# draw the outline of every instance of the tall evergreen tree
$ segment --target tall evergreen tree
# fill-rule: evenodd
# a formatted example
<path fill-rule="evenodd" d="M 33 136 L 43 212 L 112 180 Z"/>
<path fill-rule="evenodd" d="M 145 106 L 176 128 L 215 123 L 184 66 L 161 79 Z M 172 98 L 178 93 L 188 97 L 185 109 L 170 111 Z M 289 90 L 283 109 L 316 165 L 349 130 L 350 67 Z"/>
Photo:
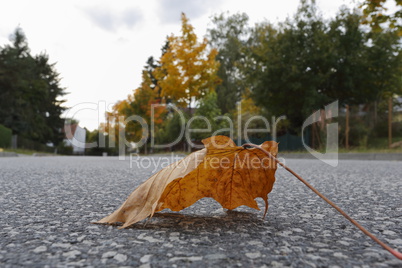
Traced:
<path fill-rule="evenodd" d="M 161 68 L 161 63 L 155 60 L 153 56 L 150 56 L 147 61 L 145 66 L 144 67 L 145 74 L 143 72 L 143 76 L 146 75 L 148 78 L 149 82 L 149 86 L 151 89 L 156 91 L 156 98 L 160 101 L 162 101 L 162 89 L 160 85 L 158 85 L 157 72 L 159 71 L 157 70 Z M 161 58 L 166 53 L 169 47 L 169 42 L 167 39 L 161 50 Z M 166 75 L 165 73 L 161 75 Z"/>
<path fill-rule="evenodd" d="M 49 63 L 49 59 L 47 55 L 43 54 L 32 56 L 25 35 L 21 29 L 17 28 L 11 38 L 12 44 L 0 48 L 0 123 L 12 129 L 13 133 L 35 141 L 43 143 L 52 142 L 55 144 L 62 140 L 61 130 L 63 126 L 63 121 L 60 117 L 65 108 L 62 105 L 64 101 L 59 99 L 65 94 L 64 88 L 61 88 L 59 84 L 60 80 L 59 75 L 56 71 L 54 65 Z"/>

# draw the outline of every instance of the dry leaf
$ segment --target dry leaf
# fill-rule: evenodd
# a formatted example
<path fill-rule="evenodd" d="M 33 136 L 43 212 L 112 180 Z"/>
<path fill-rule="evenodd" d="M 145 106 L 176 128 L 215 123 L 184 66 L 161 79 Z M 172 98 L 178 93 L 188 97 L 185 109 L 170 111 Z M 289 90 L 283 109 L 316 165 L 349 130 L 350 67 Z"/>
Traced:
<path fill-rule="evenodd" d="M 185 158 L 163 169 L 154 175 L 137 188 L 128 198 L 120 208 L 110 215 L 99 221 L 99 223 L 110 223 L 121 222 L 125 224 L 121 228 L 127 227 L 152 215 L 156 212 L 168 208 L 174 211 L 179 211 L 191 205 L 203 197 L 212 197 L 224 207 L 231 210 L 243 204 L 252 208 L 259 209 L 254 198 L 260 197 L 266 202 L 265 216 L 268 206 L 268 194 L 272 189 L 275 179 L 276 163 L 260 150 L 256 149 L 247 149 L 236 146 L 232 140 L 225 136 L 215 136 L 202 141 L 206 148 L 191 154 Z M 265 142 L 260 146 L 276 157 L 278 148 L 276 142 Z"/>
<path fill-rule="evenodd" d="M 205 149 L 193 153 L 183 159 L 168 166 L 152 176 L 131 193 L 130 195 L 120 208 L 110 215 L 99 221 L 99 223 L 111 223 L 120 222 L 125 223 L 123 227 L 124 228 L 134 223 L 142 220 L 153 214 L 158 204 L 161 195 L 169 183 L 177 178 L 183 177 L 196 168 L 203 159 L 207 150 Z"/>

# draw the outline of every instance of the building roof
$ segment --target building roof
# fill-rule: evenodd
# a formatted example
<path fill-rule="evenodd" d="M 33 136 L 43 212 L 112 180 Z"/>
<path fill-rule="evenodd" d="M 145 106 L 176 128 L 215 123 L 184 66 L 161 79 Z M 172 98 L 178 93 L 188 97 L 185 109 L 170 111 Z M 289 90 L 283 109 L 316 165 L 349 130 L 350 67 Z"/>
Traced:
<path fill-rule="evenodd" d="M 62 132 L 64 133 L 66 139 L 73 139 L 74 136 L 77 128 L 78 126 L 78 124 L 74 123 L 76 124 L 65 124 L 63 130 L 62 128 Z"/>

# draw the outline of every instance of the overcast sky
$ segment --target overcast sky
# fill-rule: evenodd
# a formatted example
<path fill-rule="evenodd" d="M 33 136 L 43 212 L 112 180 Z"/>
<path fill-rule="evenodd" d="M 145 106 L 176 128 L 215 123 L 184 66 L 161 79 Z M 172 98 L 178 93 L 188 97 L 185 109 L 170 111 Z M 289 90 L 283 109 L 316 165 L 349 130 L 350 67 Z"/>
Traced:
<path fill-rule="evenodd" d="M 29 46 L 34 55 L 44 51 L 49 55 L 51 63 L 56 63 L 56 69 L 62 76 L 61 84 L 69 94 L 65 96 L 67 107 L 75 107 L 68 115 L 73 115 L 79 121 L 81 126 L 92 130 L 98 127 L 99 121 L 103 121 L 104 104 L 113 105 L 116 101 L 124 99 L 136 88 L 140 85 L 142 69 L 149 55 L 159 59 L 160 50 L 169 34 L 179 35 L 181 26 L 180 17 L 181 11 L 186 14 L 199 37 L 204 37 L 212 15 L 227 11 L 231 13 L 244 12 L 248 14 L 251 24 L 265 20 L 272 22 L 282 21 L 295 13 L 299 4 L 299 0 L 192 0 L 98 1 L 71 1 L 13 0 L 0 0 L 0 46 L 8 44 L 10 35 L 18 25 L 23 29 L 28 39 Z M 317 4 L 325 17 L 333 17 L 341 5 L 356 6 L 355 0 L 316 0 Z M 94 110 L 100 101 L 99 111 Z"/>

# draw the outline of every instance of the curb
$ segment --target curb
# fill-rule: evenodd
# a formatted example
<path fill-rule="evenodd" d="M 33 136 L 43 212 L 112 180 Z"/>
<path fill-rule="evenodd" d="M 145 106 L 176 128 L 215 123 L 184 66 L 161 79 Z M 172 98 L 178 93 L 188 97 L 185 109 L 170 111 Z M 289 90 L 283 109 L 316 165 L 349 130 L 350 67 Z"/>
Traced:
<path fill-rule="evenodd" d="M 18 157 L 18 154 L 14 152 L 0 152 L 0 157 Z"/>
<path fill-rule="evenodd" d="M 338 155 L 338 159 L 341 160 L 373 160 L 394 161 L 402 161 L 402 153 L 339 153 Z M 294 153 L 280 154 L 279 152 L 278 156 L 281 157 L 291 159 L 316 159 L 314 156 L 308 153 Z"/>

